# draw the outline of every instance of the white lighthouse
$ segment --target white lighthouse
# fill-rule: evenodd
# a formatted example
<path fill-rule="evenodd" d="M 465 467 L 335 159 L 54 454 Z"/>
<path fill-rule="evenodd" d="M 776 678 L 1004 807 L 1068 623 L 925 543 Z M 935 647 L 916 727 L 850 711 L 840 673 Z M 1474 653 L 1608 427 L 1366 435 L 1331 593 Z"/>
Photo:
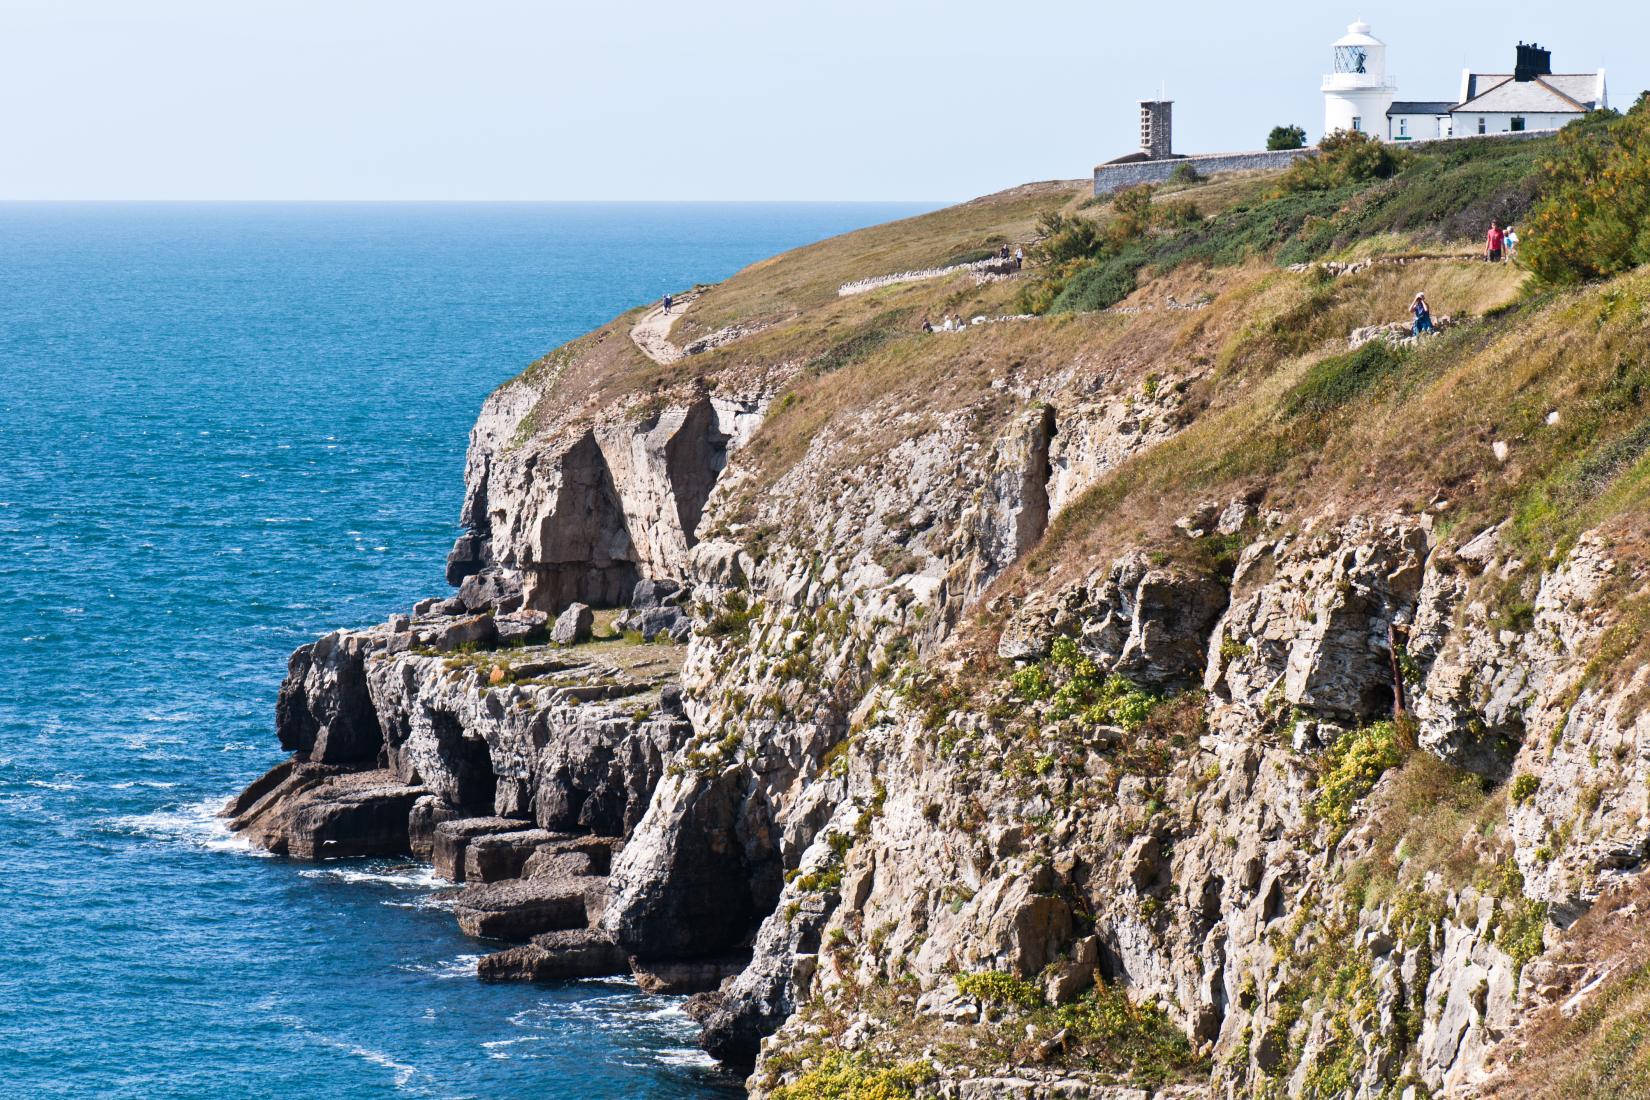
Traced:
<path fill-rule="evenodd" d="M 1396 96 L 1396 86 L 1386 72 L 1386 44 L 1371 35 L 1371 25 L 1360 20 L 1350 25 L 1347 34 L 1333 43 L 1334 68 L 1332 72 L 1324 77 L 1322 89 L 1325 99 L 1325 134 L 1346 130 L 1363 131 L 1378 139 L 1385 138 L 1387 113 Z"/>

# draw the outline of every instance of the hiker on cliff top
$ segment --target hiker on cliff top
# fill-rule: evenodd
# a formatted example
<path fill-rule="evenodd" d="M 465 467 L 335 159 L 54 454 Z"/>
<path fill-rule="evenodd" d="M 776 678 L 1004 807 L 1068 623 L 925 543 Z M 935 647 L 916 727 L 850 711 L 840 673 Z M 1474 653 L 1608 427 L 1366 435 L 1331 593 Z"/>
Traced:
<path fill-rule="evenodd" d="M 1416 295 L 1411 308 L 1414 319 L 1412 334 L 1418 337 L 1435 331 L 1430 313 L 1430 309 L 1423 292 Z"/>
<path fill-rule="evenodd" d="M 662 303 L 664 316 L 670 315 L 673 303 L 673 296 L 667 293 L 664 297 Z"/>
<path fill-rule="evenodd" d="M 1491 226 L 1488 232 L 1486 242 L 1486 257 L 1488 261 L 1493 263 L 1502 261 L 1505 241 L 1505 235 L 1498 222 L 1492 220 Z"/>

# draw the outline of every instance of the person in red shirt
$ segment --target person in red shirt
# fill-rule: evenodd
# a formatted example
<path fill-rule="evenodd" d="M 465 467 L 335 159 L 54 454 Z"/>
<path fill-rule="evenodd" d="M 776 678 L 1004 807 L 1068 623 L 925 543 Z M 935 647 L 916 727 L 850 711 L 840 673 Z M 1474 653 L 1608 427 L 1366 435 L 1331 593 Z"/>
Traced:
<path fill-rule="evenodd" d="M 1498 262 L 1502 261 L 1505 240 L 1505 236 L 1497 221 L 1493 220 L 1487 236 L 1486 247 L 1486 257 L 1491 262 Z"/>

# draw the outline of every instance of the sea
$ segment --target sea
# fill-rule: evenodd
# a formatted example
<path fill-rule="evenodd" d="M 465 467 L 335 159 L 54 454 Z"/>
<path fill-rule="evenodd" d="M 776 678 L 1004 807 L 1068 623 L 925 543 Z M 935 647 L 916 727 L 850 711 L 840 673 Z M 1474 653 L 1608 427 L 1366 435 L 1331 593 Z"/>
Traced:
<path fill-rule="evenodd" d="M 282 758 L 272 730 L 275 695 L 291 649 L 335 627 L 370 624 L 446 589 L 441 575 L 460 507 L 465 436 L 486 393 L 544 353 L 622 311 L 796 245 L 932 208 L 913 204 L 0 204 L 0 1097 L 661 1098 L 739 1096 L 738 1083 L 698 1052 L 680 998 L 645 995 L 629 980 L 483 986 L 472 964 L 489 947 L 460 935 L 428 868 L 401 859 L 301 863 L 260 854 L 227 833 L 216 813 L 231 794 Z"/>

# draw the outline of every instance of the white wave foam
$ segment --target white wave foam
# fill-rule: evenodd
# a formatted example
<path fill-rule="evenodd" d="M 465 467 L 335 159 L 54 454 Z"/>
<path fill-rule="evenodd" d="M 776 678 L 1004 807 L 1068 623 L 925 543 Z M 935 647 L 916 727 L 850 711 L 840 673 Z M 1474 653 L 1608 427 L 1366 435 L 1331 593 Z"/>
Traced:
<path fill-rule="evenodd" d="M 218 814 L 227 799 L 218 797 L 167 810 L 159 810 L 144 814 L 120 816 L 109 820 L 105 824 L 116 831 L 163 841 L 178 842 L 214 851 L 229 851 L 266 858 L 272 854 L 255 847 L 245 838 L 231 832 L 227 820 Z"/>
<path fill-rule="evenodd" d="M 398 964 L 398 969 L 411 973 L 430 975 L 440 980 L 448 980 L 472 978 L 476 975 L 476 965 L 483 956 L 479 954 L 463 954 L 449 960 L 432 963 L 416 963 Z"/>
<path fill-rule="evenodd" d="M 429 866 L 407 863 L 370 863 L 356 866 L 327 866 L 299 871 L 302 877 L 317 879 L 329 879 L 346 883 L 379 883 L 407 889 L 427 890 L 447 885 Z"/>
<path fill-rule="evenodd" d="M 702 1069 L 715 1069 L 719 1065 L 709 1054 L 699 1048 L 670 1048 L 659 1051 L 655 1058 L 662 1064 L 674 1067 Z"/>

